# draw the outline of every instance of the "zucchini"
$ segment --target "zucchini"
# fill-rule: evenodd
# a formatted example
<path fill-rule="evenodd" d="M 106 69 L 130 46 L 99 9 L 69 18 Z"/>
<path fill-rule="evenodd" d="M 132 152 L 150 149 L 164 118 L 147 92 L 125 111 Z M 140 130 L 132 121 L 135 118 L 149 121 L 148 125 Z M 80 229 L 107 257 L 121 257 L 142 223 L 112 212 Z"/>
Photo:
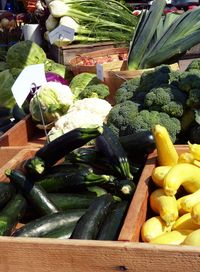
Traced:
<path fill-rule="evenodd" d="M 145 130 L 147 131 L 136 132 L 136 133 L 124 136 L 122 136 L 119 138 L 120 142 L 125 150 L 128 154 L 138 156 L 136 155 L 146 154 L 152 153 L 156 147 L 154 137 L 151 131 Z"/>
<path fill-rule="evenodd" d="M 67 225 L 68 226 L 63 226 L 50 232 L 43 236 L 41 237 L 46 238 L 50 238 L 67 239 L 71 237 L 69 236 L 71 236 L 77 222 L 72 222 Z"/>
<path fill-rule="evenodd" d="M 2 117 L 6 117 L 10 116 L 11 113 L 9 108 L 2 106 L 0 106 L 0 119 Z"/>
<path fill-rule="evenodd" d="M 70 131 L 48 143 L 44 146 L 38 150 L 33 158 L 28 160 L 26 164 L 24 165 L 29 174 L 41 174 L 47 169 L 51 167 L 73 150 L 80 147 L 84 145 L 101 134 L 104 128 L 100 127 L 96 127 L 94 128 L 77 128 Z"/>
<path fill-rule="evenodd" d="M 109 212 L 103 223 L 97 236 L 97 240 L 109 240 L 113 241 L 118 239 L 118 236 L 122 226 L 126 213 L 129 203 L 128 201 L 123 201 L 115 203 L 112 205 L 112 209 Z"/>
<path fill-rule="evenodd" d="M 130 180 L 120 180 L 116 179 L 113 181 L 111 181 L 101 186 L 105 186 L 102 188 L 105 188 L 107 191 L 113 195 L 122 199 L 128 199 L 132 198 L 133 195 L 135 191 L 136 187 L 134 181 Z"/>
<path fill-rule="evenodd" d="M 55 205 L 49 198 L 45 190 L 38 184 L 34 184 L 19 170 L 14 170 L 8 169 L 4 172 L 9 178 L 11 182 L 16 188 L 20 190 L 29 203 L 31 203 L 34 208 L 41 215 L 49 214 L 58 212 L 59 210 Z"/>
<path fill-rule="evenodd" d="M 0 133 L 4 134 L 2 133 L 4 133 L 14 126 L 16 123 L 15 121 L 9 121 L 11 122 L 7 124 L 0 127 Z"/>
<path fill-rule="evenodd" d="M 11 123 L 12 123 L 12 121 L 10 117 L 2 117 L 4 118 L 0 118 L 0 127 L 6 126 L 7 125 Z"/>
<path fill-rule="evenodd" d="M 9 183 L 5 183 L 1 182 L 0 185 L 0 209 L 5 206 L 5 205 L 12 197 L 15 193 L 15 190 L 13 186 Z"/>
<path fill-rule="evenodd" d="M 89 206 L 95 198 L 96 196 L 89 195 L 85 194 L 80 194 L 58 193 L 49 193 L 48 195 L 50 199 L 60 210 L 75 209 L 81 209 L 88 208 Z"/>
<path fill-rule="evenodd" d="M 14 195 L 11 199 L 1 211 L 0 214 L 0 236 L 12 235 L 11 234 L 12 232 L 15 227 L 25 212 L 27 205 L 27 203 L 25 199 L 22 195 L 18 193 L 19 194 Z"/>
<path fill-rule="evenodd" d="M 77 192 L 77 190 L 82 190 L 86 188 L 87 186 L 91 186 L 100 185 L 114 179 L 114 177 L 113 176 L 103 175 L 99 175 L 94 173 L 89 170 L 91 169 L 83 169 L 74 173 L 65 173 L 59 172 L 53 175 L 54 174 L 44 176 L 36 182 L 39 185 L 48 192 Z"/>
<path fill-rule="evenodd" d="M 12 235 L 12 236 L 19 237 L 41 237 L 45 236 L 54 231 L 61 228 L 61 227 L 65 227 L 67 228 L 72 223 L 76 223 L 79 219 L 85 212 L 85 210 L 72 210 L 74 211 L 69 210 L 71 211 L 60 212 L 43 216 L 32 221 L 26 224 L 22 227 L 16 230 Z"/>
<path fill-rule="evenodd" d="M 18 121 L 22 120 L 25 116 L 26 117 L 27 114 L 25 113 L 24 109 L 19 107 L 18 104 L 15 104 L 12 109 L 12 115 L 15 120 Z"/>
<path fill-rule="evenodd" d="M 133 177 L 130 171 L 130 167 L 126 152 L 125 151 L 120 142 L 119 139 L 113 132 L 110 128 L 105 125 L 104 124 L 103 129 L 104 129 L 102 135 L 98 136 L 96 139 L 96 146 L 97 150 L 104 154 L 108 159 L 113 167 L 121 178 L 129 179 L 133 180 Z"/>
<path fill-rule="evenodd" d="M 78 148 L 69 153 L 66 158 L 69 162 L 74 163 L 82 163 L 90 165 L 94 170 L 97 173 L 102 173 L 106 174 L 113 175 L 117 174 L 113 168 L 110 164 L 110 161 L 100 152 L 93 147 L 80 147 L 82 148 Z"/>
<path fill-rule="evenodd" d="M 98 233 L 102 224 L 105 219 L 112 204 L 114 200 L 111 194 L 105 194 L 95 199 L 90 206 L 78 221 L 70 238 L 71 239 L 92 239 L 92 240 L 96 239 Z"/>

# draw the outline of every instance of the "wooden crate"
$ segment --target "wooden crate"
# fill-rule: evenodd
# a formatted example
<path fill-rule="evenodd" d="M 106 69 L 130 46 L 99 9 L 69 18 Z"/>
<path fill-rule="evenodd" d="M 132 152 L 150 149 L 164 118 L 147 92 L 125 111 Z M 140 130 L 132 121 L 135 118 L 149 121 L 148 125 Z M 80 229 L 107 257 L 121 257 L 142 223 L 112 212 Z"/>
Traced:
<path fill-rule="evenodd" d="M 154 152 L 149 155 L 145 165 L 142 172 L 141 176 L 136 189 L 135 195 L 134 195 L 129 208 L 124 224 L 121 230 L 121 232 L 119 236 L 119 240 L 124 241 L 140 242 L 140 230 L 142 225 L 145 221 L 147 217 L 147 209 L 148 199 L 151 188 L 152 181 L 151 178 L 151 174 L 157 163 L 157 156 L 156 149 Z M 187 150 L 188 150 L 188 146 L 186 145 L 177 145 L 176 148 L 179 154 Z"/>
<path fill-rule="evenodd" d="M 17 146 L 18 147 L 0 147 L 0 182 L 7 182 L 8 180 L 4 173 L 5 170 L 11 168 L 17 168 L 15 169 L 21 168 L 22 162 L 27 159 L 33 156 L 38 149 L 37 147 L 35 148 L 27 148 L 27 149 L 22 146 L 21 147 Z"/>
<path fill-rule="evenodd" d="M 195 272 L 199 271 L 199 265 L 200 247 L 180 246 L 153 245 L 146 243 L 136 242 L 138 234 L 134 234 L 135 230 L 138 232 L 142 221 L 140 218 L 145 218 L 146 211 L 145 206 L 147 202 L 149 176 L 156 162 L 156 153 L 152 153 L 149 157 L 143 172 L 135 194 L 132 201 L 118 241 L 106 241 L 78 240 L 72 239 L 64 240 L 45 238 L 0 237 L 0 271 L 5 272 L 15 271 L 16 272 L 34 272 L 38 271 L 43 272 L 72 272 L 115 272 L 120 271 L 145 272 L 162 271 L 182 272 L 183 268 Z M 35 150 L 21 150 L 15 157 L 14 168 L 22 159 L 26 159 L 34 154 Z M 178 150 L 185 150 L 185 146 L 181 146 Z"/>
<path fill-rule="evenodd" d="M 77 44 L 60 47 L 53 45 L 48 45 L 49 56 L 55 61 L 61 64 L 63 64 L 67 66 L 69 66 L 69 61 L 74 57 L 84 53 L 87 53 L 103 49 L 116 48 L 114 47 L 124 46 L 124 44 L 123 43 L 105 42 L 98 42 L 100 43 L 84 44 Z"/>
<path fill-rule="evenodd" d="M 3 146 L 19 146 L 17 147 L 23 146 L 23 148 L 34 147 L 39 147 L 43 145 L 46 141 L 46 139 L 44 131 L 37 128 L 30 115 L 27 115 L 24 119 L 20 121 L 0 137 L 0 147 Z"/>

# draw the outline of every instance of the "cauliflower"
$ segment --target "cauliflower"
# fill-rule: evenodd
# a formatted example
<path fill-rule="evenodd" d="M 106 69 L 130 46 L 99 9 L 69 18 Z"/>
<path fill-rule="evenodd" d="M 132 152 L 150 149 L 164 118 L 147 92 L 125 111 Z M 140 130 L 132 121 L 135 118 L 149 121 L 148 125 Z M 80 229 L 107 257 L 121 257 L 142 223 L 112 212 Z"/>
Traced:
<path fill-rule="evenodd" d="M 91 112 L 93 114 L 101 115 L 103 118 L 104 119 L 108 114 L 112 107 L 110 104 L 110 103 L 103 99 L 97 98 L 83 98 L 85 99 L 75 101 L 71 107 L 70 106 L 69 111 L 73 111 L 73 110 L 77 111 L 78 110 L 87 110 Z"/>
<path fill-rule="evenodd" d="M 30 102 L 30 106 L 29 107 L 31 115 L 33 119 L 34 120 L 40 123 L 42 121 L 39 107 L 39 103 L 40 103 L 43 114 L 44 120 L 46 124 L 50 123 L 57 120 L 61 116 L 65 114 L 68 110 L 71 105 L 72 105 L 74 97 L 69 87 L 58 82 L 52 82 L 50 81 L 41 86 L 33 97 Z"/>
<path fill-rule="evenodd" d="M 86 98 L 84 99 L 75 101 L 66 114 L 62 116 L 55 122 L 54 126 L 50 131 L 48 135 L 50 140 L 51 141 L 61 135 L 71 130 L 77 128 L 82 127 L 102 126 L 105 121 L 106 123 L 106 118 L 112 107 L 108 101 L 98 98 Z"/>

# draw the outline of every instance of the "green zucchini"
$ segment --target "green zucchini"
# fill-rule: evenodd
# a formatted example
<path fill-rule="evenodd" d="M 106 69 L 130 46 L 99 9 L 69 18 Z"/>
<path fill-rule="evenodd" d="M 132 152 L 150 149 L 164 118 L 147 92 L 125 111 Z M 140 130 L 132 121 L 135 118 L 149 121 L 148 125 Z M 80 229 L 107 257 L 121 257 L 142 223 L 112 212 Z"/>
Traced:
<path fill-rule="evenodd" d="M 130 180 L 116 180 L 115 182 L 116 194 L 123 199 L 131 199 L 136 189 L 136 186 L 134 182 Z"/>
<path fill-rule="evenodd" d="M 12 197 L 15 193 L 16 191 L 13 186 L 9 183 L 1 182 L 0 185 L 0 209 L 5 206 L 5 205 Z"/>
<path fill-rule="evenodd" d="M 113 241 L 118 239 L 119 233 L 121 229 L 126 213 L 129 203 L 128 201 L 123 201 L 119 202 L 113 203 L 112 208 L 109 212 L 107 216 L 103 222 L 99 232 L 97 236 L 97 240 L 113 240 Z"/>
<path fill-rule="evenodd" d="M 96 138 L 96 146 L 97 150 L 104 154 L 108 159 L 113 167 L 117 172 L 120 178 L 127 179 L 133 180 L 133 176 L 130 171 L 130 167 L 127 155 L 119 140 L 119 139 L 113 132 L 110 128 L 105 125 L 103 127 L 104 129 L 102 134 Z"/>
<path fill-rule="evenodd" d="M 141 156 L 141 154 L 142 152 L 142 155 L 152 153 L 156 147 L 155 142 L 153 135 L 151 131 L 145 130 L 147 131 L 136 132 L 136 133 L 124 136 L 122 136 L 119 138 L 120 142 L 127 153 L 134 156 Z"/>
<path fill-rule="evenodd" d="M 66 156 L 66 160 L 67 160 L 72 163 L 82 163 L 90 165 L 94 169 L 96 173 L 102 173 L 110 175 L 114 175 L 117 174 L 110 163 L 110 162 L 106 156 L 100 152 L 93 147 L 82 147 L 77 149 L 76 149 L 71 152 Z"/>
<path fill-rule="evenodd" d="M 22 195 L 18 193 L 19 194 L 14 195 L 8 202 L 5 207 L 1 210 L 0 215 L 0 236 L 7 236 L 11 235 L 12 232 L 15 227 L 25 212 L 27 205 L 27 203 L 25 199 Z"/>
<path fill-rule="evenodd" d="M 17 230 L 12 234 L 12 236 L 19 237 L 42 237 L 47 235 L 52 232 L 61 228 L 62 227 L 66 227 L 66 228 L 72 224 L 72 223 L 76 223 L 79 219 L 85 212 L 85 210 L 69 210 L 71 211 L 60 212 L 43 216 L 34 220 L 33 220 Z"/>
<path fill-rule="evenodd" d="M 72 234 L 73 231 L 75 227 L 77 222 L 72 222 L 67 225 L 68 226 L 63 226 L 48 233 L 45 235 L 41 237 L 46 238 L 52 238 L 65 239 L 69 239 Z"/>
<path fill-rule="evenodd" d="M 96 239 L 98 233 L 102 224 L 105 219 L 112 204 L 114 200 L 111 194 L 105 194 L 95 199 L 90 206 L 86 211 L 81 217 L 77 223 L 73 232 L 70 238 L 73 239 L 92 239 L 92 240 Z"/>
<path fill-rule="evenodd" d="M 47 169 L 48 169 L 54 165 L 60 160 L 62 159 L 69 153 L 73 150 L 80 147 L 84 145 L 101 134 L 104 128 L 101 127 L 97 127 L 93 128 L 77 128 L 70 131 L 60 136 L 39 149 L 36 153 L 34 157 L 28 160 L 24 165 L 29 174 L 41 174 Z"/>
<path fill-rule="evenodd" d="M 9 178 L 11 182 L 16 188 L 20 190 L 29 203 L 31 203 L 34 208 L 40 215 L 44 215 L 58 212 L 59 210 L 55 205 L 48 197 L 48 195 L 44 189 L 38 184 L 34 184 L 19 170 L 13 169 L 15 170 L 8 169 L 4 172 Z"/>
<path fill-rule="evenodd" d="M 81 209 L 88 208 L 89 206 L 95 198 L 96 196 L 85 194 L 79 194 L 61 193 L 49 193 L 48 195 L 50 200 L 61 210 L 76 209 Z"/>
<path fill-rule="evenodd" d="M 84 169 L 79 171 L 75 173 L 71 173 L 71 174 L 59 172 L 54 175 L 53 174 L 44 176 L 39 180 L 35 182 L 48 192 L 77 192 L 77 190 L 82 190 L 86 188 L 87 186 L 91 186 L 100 185 L 114 179 L 114 177 L 113 176 L 103 175 L 99 175 L 94 173 L 89 170 Z"/>

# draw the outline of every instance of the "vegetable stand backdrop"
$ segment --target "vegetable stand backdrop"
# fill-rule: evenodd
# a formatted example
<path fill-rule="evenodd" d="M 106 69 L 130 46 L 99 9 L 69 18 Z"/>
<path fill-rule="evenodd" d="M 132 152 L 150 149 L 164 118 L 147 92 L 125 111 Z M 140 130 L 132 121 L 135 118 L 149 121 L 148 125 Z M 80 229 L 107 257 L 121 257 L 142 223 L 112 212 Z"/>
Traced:
<path fill-rule="evenodd" d="M 24 12 L 19 15 L 14 12 L 3 12 L 2 18 L 15 23 L 14 28 L 20 29 L 25 24 L 38 23 L 43 39 L 42 46 L 31 40 L 24 40 L 23 34 L 11 44 L 3 40 L 0 68 L 0 127 L 1 133 L 0 140 L 11 135 L 16 130 L 20 133 L 20 124 L 28 124 L 27 135 L 33 130 L 44 139 L 44 143 L 36 147 L 31 144 L 20 148 L 2 167 L 0 194 L 0 235 L 14 239 L 26 236 L 27 241 L 33 237 L 47 241 L 55 241 L 95 240 L 98 244 L 99 240 L 121 242 L 137 242 L 144 246 L 153 244 L 176 245 L 180 251 L 186 245 L 199 246 L 199 179 L 200 141 L 199 137 L 200 125 L 199 116 L 200 86 L 200 61 L 198 57 L 190 60 L 187 67 L 183 72 L 178 66 L 179 61 L 187 55 L 187 51 L 200 42 L 200 7 L 165 14 L 166 4 L 165 0 L 155 0 L 144 9 L 140 9 L 139 15 L 134 15 L 133 9 L 123 1 L 108 0 L 104 1 L 76 0 L 37 1 L 33 7 L 26 3 Z M 122 55 L 118 54 L 117 63 L 124 64 L 115 71 L 124 73 L 123 82 L 111 95 L 110 86 L 104 81 L 106 72 L 110 72 L 116 60 L 108 54 L 105 58 L 89 59 L 81 64 L 87 67 L 84 72 L 75 75 L 69 65 L 61 63 L 51 55 L 51 49 L 55 48 L 60 54 L 70 46 L 75 48 L 94 44 L 108 44 L 114 48 L 123 47 L 127 53 Z M 27 96 L 22 106 L 17 104 L 12 90 L 13 85 L 25 67 L 38 64 L 44 64 L 45 83 L 35 85 Z M 91 64 L 101 68 L 101 77 L 98 72 L 91 73 L 86 70 Z M 9 152 L 13 146 L 4 147 Z M 132 79 L 126 79 L 126 75 L 132 75 Z M 112 94 L 114 103 L 108 99 Z M 7 29 L 2 25 L 3 33 Z M 177 69 L 172 69 L 175 62 Z M 154 164 L 150 161 L 154 157 Z"/>

